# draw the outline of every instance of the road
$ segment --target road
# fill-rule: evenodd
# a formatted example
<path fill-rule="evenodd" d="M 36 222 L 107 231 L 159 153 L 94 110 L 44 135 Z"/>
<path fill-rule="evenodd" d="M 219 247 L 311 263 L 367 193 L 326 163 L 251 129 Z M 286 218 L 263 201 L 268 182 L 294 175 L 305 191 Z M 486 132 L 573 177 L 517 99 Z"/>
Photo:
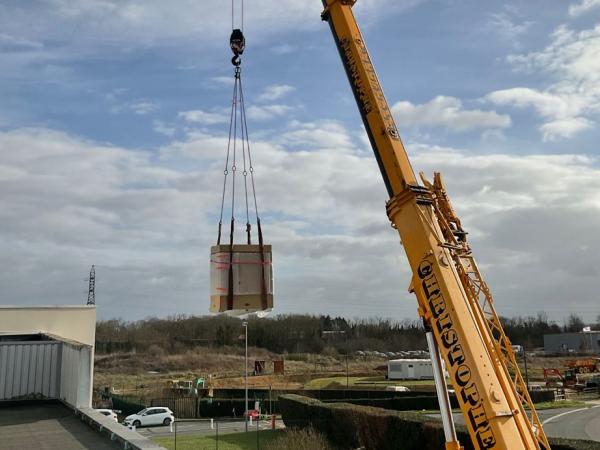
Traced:
<path fill-rule="evenodd" d="M 579 439 L 598 441 L 600 442 L 600 405 L 591 405 L 585 407 L 571 408 L 562 408 L 542 410 L 538 411 L 538 415 L 542 423 L 547 436 L 552 437 Z M 460 424 L 464 424 L 462 413 L 453 413 L 455 423 Z M 430 416 L 439 418 L 438 414 Z"/>
<path fill-rule="evenodd" d="M 553 410 L 540 411 L 539 414 L 545 431 L 548 436 L 557 437 L 592 440 L 600 442 L 600 405 L 596 405 L 590 407 L 570 409 L 561 411 Z M 543 415 L 546 412 L 554 412 L 554 414 Z"/>
<path fill-rule="evenodd" d="M 162 426 L 154 427 L 138 428 L 137 431 L 141 434 L 149 438 L 159 436 L 168 436 L 173 434 L 176 426 L 178 434 L 216 434 L 218 429 L 218 434 L 225 434 L 245 431 L 245 424 L 242 418 L 237 420 L 214 421 L 214 428 L 211 429 L 210 420 L 186 421 L 177 421 L 173 426 L 173 431 L 168 427 Z M 271 420 L 262 420 L 259 424 L 260 430 L 271 429 Z M 251 426 L 249 423 L 249 429 L 254 431 L 258 428 L 255 420 Z M 275 427 L 280 428 L 284 426 L 282 421 L 278 420 Z"/>
<path fill-rule="evenodd" d="M 574 408 L 560 408 L 537 411 L 547 436 L 554 437 L 591 440 L 600 442 L 600 404 Z M 214 428 L 211 428 L 210 420 L 188 421 L 180 421 L 173 425 L 178 434 L 216 434 L 218 429 L 218 434 L 241 432 L 245 430 L 245 425 L 243 419 L 214 422 Z M 147 437 L 164 436 L 172 435 L 175 430 L 171 431 L 169 427 L 160 426 L 137 429 L 141 434 Z M 271 429 L 271 422 L 266 419 L 259 423 L 260 430 Z M 464 424 L 462 413 L 454 413 L 455 423 Z M 278 420 L 276 425 L 279 429 L 284 426 L 281 420 Z M 255 420 L 249 428 L 255 431 L 257 426 Z M 432 414 L 432 417 L 440 417 Z"/>

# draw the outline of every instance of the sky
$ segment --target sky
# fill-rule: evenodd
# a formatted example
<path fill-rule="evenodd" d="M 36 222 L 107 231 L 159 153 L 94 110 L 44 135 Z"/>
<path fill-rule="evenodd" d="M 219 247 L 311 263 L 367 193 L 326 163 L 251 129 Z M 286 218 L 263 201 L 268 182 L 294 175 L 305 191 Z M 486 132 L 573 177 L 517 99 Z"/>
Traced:
<path fill-rule="evenodd" d="M 231 4 L 222 0 L 3 0 L 0 4 L 0 234 L 0 303 L 9 305 L 86 304 L 89 267 L 95 263 L 98 318 L 136 320 L 151 316 L 208 314 L 209 253 L 216 240 L 232 91 L 233 67 L 230 62 Z M 491 2 L 468 0 L 360 0 L 353 8 L 415 170 L 441 171 L 501 316 L 545 314 L 559 323 L 572 312 L 591 322 L 599 315 L 600 241 L 600 0 L 546 0 Z M 411 274 L 396 232 L 390 227 L 385 211 L 386 193 L 328 26 L 320 20 L 321 0 L 246 0 L 244 10 L 246 45 L 242 69 L 259 208 L 266 242 L 273 245 L 275 276 L 275 314 L 297 313 L 326 314 L 351 318 L 382 317 L 396 320 L 417 318 L 415 298 L 407 292 Z M 244 214 L 240 209 L 237 236 L 243 240 Z M 242 24 L 237 1 L 235 26 Z"/>

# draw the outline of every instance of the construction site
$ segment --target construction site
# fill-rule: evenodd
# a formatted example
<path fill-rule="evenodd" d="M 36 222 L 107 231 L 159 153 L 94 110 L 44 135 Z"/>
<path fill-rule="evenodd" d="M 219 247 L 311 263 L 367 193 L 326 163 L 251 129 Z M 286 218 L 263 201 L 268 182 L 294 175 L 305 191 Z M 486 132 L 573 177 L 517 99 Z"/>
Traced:
<path fill-rule="evenodd" d="M 597 297 L 600 201 L 598 149 L 600 2 L 589 0 L 541 5 L 471 5 L 429 1 L 313 0 L 311 6 L 297 0 L 207 0 L 205 6 L 179 0 L 169 6 L 136 0 L 73 2 L 58 0 L 44 5 L 0 6 L 7 34 L 0 34 L 7 103 L 36 107 L 11 106 L 15 114 L 0 111 L 0 182 L 7 201 L 0 232 L 5 239 L 0 316 L 0 450 L 171 449 L 262 450 L 600 450 L 600 311 Z"/>

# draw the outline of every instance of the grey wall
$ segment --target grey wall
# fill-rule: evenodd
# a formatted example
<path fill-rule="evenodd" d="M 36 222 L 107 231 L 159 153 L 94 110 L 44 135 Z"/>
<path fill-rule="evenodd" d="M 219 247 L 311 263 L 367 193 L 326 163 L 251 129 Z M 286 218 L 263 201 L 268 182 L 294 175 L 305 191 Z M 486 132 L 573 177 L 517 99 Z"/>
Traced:
<path fill-rule="evenodd" d="M 91 407 L 93 362 L 92 353 L 93 349 L 89 346 L 59 341 L 35 341 L 33 342 L 0 342 L 0 400 L 51 399 L 60 399 L 75 407 Z"/>
<path fill-rule="evenodd" d="M 600 340 L 600 333 L 563 333 L 561 334 L 556 334 L 544 335 L 544 350 L 547 352 L 562 352 L 567 351 L 570 349 L 576 352 L 585 352 L 600 353 L 600 346 L 598 341 Z"/>
<path fill-rule="evenodd" d="M 0 342 L 0 400 L 12 400 L 30 398 L 43 398 L 58 399 L 60 392 L 60 378 L 62 343 L 54 341 L 42 341 L 40 342 Z"/>
<path fill-rule="evenodd" d="M 72 345 L 68 343 L 63 343 L 60 392 L 61 398 L 67 403 L 76 407 L 91 407 L 91 397 L 92 391 L 91 378 L 91 347 L 80 345 Z"/>

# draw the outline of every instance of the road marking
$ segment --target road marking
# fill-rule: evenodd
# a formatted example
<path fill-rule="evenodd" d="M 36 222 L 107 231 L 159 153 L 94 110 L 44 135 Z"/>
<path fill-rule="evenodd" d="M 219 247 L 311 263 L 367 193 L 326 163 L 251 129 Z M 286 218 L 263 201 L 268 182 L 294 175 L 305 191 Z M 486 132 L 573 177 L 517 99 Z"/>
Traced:
<path fill-rule="evenodd" d="M 596 406 L 580 408 L 575 410 L 565 412 L 549 418 L 543 421 L 542 424 L 543 425 L 566 415 L 581 411 L 600 407 L 600 404 Z"/>

